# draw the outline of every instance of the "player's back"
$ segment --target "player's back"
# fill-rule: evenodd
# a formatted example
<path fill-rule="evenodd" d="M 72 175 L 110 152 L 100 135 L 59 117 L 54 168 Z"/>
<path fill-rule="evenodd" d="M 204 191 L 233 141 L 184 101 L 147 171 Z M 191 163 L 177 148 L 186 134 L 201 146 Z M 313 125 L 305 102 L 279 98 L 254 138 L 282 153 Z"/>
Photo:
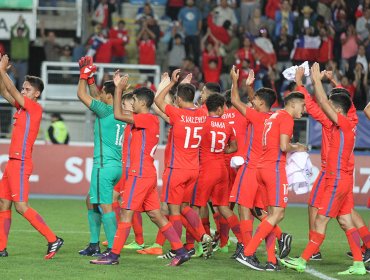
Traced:
<path fill-rule="evenodd" d="M 291 138 L 293 133 L 294 121 L 291 115 L 284 110 L 280 110 L 271 115 L 271 117 L 265 120 L 264 128 L 262 136 L 262 154 L 260 158 L 257 166 L 258 168 L 285 167 L 286 161 L 286 152 L 282 152 L 280 148 L 280 135 L 284 134 Z"/>
<path fill-rule="evenodd" d="M 149 177 L 156 176 L 156 170 L 154 164 L 154 154 L 158 145 L 159 137 L 159 122 L 158 117 L 154 115 L 149 113 L 143 114 L 134 114 L 135 123 L 132 128 L 131 133 L 132 135 L 130 147 L 130 159 L 129 174 L 133 176 L 145 177 Z"/>
<path fill-rule="evenodd" d="M 213 168 L 224 168 L 226 167 L 225 163 L 224 150 L 226 146 L 230 139 L 235 139 L 233 128 L 225 121 L 221 117 L 215 116 L 208 116 L 203 128 L 202 134 L 202 138 L 200 146 L 200 168 Z"/>
<path fill-rule="evenodd" d="M 129 161 L 130 155 L 130 148 L 132 140 L 132 135 L 131 131 L 133 126 L 132 124 L 129 124 L 125 127 L 123 135 L 122 152 L 122 161 L 123 167 L 129 167 L 130 163 L 130 159 Z"/>
<path fill-rule="evenodd" d="M 204 123 L 206 120 L 206 114 L 203 109 L 193 108 L 183 109 L 168 105 L 166 107 L 166 113 L 170 119 L 170 124 L 173 126 L 171 143 L 170 156 L 168 167 L 172 168 L 193 169 L 199 169 L 199 147 L 201 140 L 202 131 Z"/>
<path fill-rule="evenodd" d="M 32 159 L 32 154 L 33 146 L 38 134 L 41 120 L 42 118 L 42 109 L 41 105 L 34 101 L 24 96 L 24 107 L 21 107 L 17 102 L 16 105 L 17 110 L 13 116 L 14 121 L 13 125 L 13 129 L 9 153 L 9 158 L 13 158 L 23 160 Z"/>

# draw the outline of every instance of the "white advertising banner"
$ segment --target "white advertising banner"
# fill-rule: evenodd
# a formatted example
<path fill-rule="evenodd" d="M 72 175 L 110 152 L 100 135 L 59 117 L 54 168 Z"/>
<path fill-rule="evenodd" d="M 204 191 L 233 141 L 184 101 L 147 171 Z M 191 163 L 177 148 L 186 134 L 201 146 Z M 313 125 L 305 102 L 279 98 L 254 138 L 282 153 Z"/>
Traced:
<path fill-rule="evenodd" d="M 15 12 L 11 11 L 7 11 L 1 10 L 0 13 L 0 40 L 8 40 L 10 39 L 10 35 L 11 27 L 17 23 L 20 16 L 24 18 L 26 24 L 30 30 L 30 39 L 35 41 L 36 37 L 36 20 L 35 15 L 31 12 L 33 11 L 26 12 L 25 10 L 24 12 L 18 11 Z"/>

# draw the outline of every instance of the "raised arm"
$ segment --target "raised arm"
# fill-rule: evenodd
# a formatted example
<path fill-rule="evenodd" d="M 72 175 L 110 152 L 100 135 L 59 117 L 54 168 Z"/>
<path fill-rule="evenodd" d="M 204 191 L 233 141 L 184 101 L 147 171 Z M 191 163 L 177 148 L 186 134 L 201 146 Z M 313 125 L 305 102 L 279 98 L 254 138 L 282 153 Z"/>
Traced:
<path fill-rule="evenodd" d="M 235 140 L 230 140 L 224 151 L 225 154 L 230 154 L 236 152 L 238 149 L 237 141 Z"/>
<path fill-rule="evenodd" d="M 80 100 L 89 108 L 90 108 L 93 98 L 94 100 L 93 96 L 88 94 L 87 91 L 86 87 L 88 83 L 88 79 L 92 77 L 96 71 L 96 66 L 92 64 L 92 59 L 88 57 L 82 57 L 79 62 L 80 72 L 80 78 L 77 91 L 77 95 Z"/>
<path fill-rule="evenodd" d="M 169 84 L 160 92 L 155 97 L 154 102 L 161 112 L 162 111 L 164 114 L 165 112 L 166 105 L 168 105 L 165 100 L 165 98 L 169 92 L 172 87 L 177 83 L 179 79 L 180 69 L 176 69 L 172 74 L 172 78 Z"/>
<path fill-rule="evenodd" d="M 0 75 L 0 95 L 6 100 L 13 106 L 15 106 L 15 101 L 14 99 L 9 93 L 6 89 L 4 83 L 3 84 L 2 79 Z"/>
<path fill-rule="evenodd" d="M 231 79 L 232 79 L 231 98 L 232 105 L 244 116 L 246 115 L 246 110 L 247 106 L 241 100 L 239 95 L 238 84 L 239 75 L 239 71 L 238 69 L 237 71 L 235 66 L 233 66 L 230 72 Z"/>
<path fill-rule="evenodd" d="M 128 89 L 129 87 L 128 80 L 129 76 L 127 74 L 122 76 L 120 75 L 119 70 L 117 70 L 114 75 L 113 79 L 116 87 L 114 97 L 113 107 L 114 109 L 114 115 L 115 119 L 120 120 L 127 123 L 133 124 L 134 122 L 133 112 L 126 110 L 125 111 L 122 107 L 122 93 Z"/>
<path fill-rule="evenodd" d="M 290 143 L 290 138 L 288 135 L 284 134 L 280 134 L 280 150 L 283 152 L 289 153 L 294 152 L 299 152 L 308 151 L 307 146 L 304 145 L 300 143 Z"/>
<path fill-rule="evenodd" d="M 9 64 L 9 58 L 6 54 L 1 57 L 0 55 L 0 74 L 2 82 L 4 88 L 2 96 L 13 106 L 15 106 L 15 102 L 16 102 L 22 107 L 24 107 L 24 98 L 22 94 L 18 91 L 10 78 L 7 73 L 7 71 Z"/>
<path fill-rule="evenodd" d="M 253 88 L 253 84 L 255 79 L 254 71 L 252 70 L 250 70 L 248 74 L 248 77 L 246 81 L 246 85 L 248 97 L 249 101 L 252 101 L 254 97 L 255 93 Z"/>
<path fill-rule="evenodd" d="M 365 108 L 364 111 L 365 116 L 370 120 L 370 101 Z"/>
<path fill-rule="evenodd" d="M 311 68 L 311 76 L 313 84 L 314 84 L 315 94 L 317 102 L 329 119 L 336 123 L 338 122 L 337 112 L 333 109 L 329 102 L 325 92 L 322 84 L 321 79 L 322 74 L 320 72 L 319 64 L 315 62 Z"/>
<path fill-rule="evenodd" d="M 167 72 L 164 72 L 161 77 L 161 81 L 156 92 L 156 95 L 160 93 L 170 82 L 170 78 Z M 169 119 L 167 115 L 159 109 L 157 105 L 154 103 L 153 102 L 152 108 L 156 114 L 169 124 Z"/>

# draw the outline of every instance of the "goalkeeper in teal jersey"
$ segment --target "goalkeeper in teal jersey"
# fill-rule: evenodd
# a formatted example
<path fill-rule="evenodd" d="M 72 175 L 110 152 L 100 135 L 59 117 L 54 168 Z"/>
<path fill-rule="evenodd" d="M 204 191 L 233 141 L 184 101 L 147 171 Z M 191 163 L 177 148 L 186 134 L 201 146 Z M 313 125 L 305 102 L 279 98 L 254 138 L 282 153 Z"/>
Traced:
<path fill-rule="evenodd" d="M 90 244 L 83 250 L 79 251 L 79 255 L 92 256 L 97 256 L 101 255 L 99 244 L 99 239 L 101 223 L 103 223 L 104 230 L 108 241 L 108 247 L 105 253 L 111 250 L 117 225 L 115 214 L 112 208 L 114 185 L 120 180 L 122 173 L 122 144 L 123 134 L 126 123 L 115 120 L 113 110 L 113 97 L 115 90 L 115 86 L 113 81 L 105 81 L 101 93 L 97 88 L 94 81 L 93 75 L 96 70 L 96 66 L 92 65 L 92 57 L 84 57 L 79 60 L 80 66 L 80 78 L 78 86 L 78 97 L 90 110 L 96 114 L 96 118 L 94 126 L 94 151 L 93 168 L 91 176 L 90 190 L 86 200 L 88 211 L 88 219 L 90 231 Z M 87 92 L 86 85 L 88 84 L 90 95 Z"/>

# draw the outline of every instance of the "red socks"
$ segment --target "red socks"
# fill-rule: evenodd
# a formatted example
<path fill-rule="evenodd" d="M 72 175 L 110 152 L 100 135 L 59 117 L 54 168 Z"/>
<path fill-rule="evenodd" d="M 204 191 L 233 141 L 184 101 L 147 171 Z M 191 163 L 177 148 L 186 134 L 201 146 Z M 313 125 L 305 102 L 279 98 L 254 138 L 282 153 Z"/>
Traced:
<path fill-rule="evenodd" d="M 155 243 L 156 243 L 162 246 L 164 245 L 166 239 L 162 232 L 158 229 L 158 233 L 157 234 Z M 164 216 L 167 218 L 168 221 L 169 217 L 168 215 L 167 215 Z"/>
<path fill-rule="evenodd" d="M 267 261 L 272 263 L 274 264 L 278 263 L 277 262 L 275 254 L 275 247 L 276 237 L 274 231 L 271 231 L 269 235 L 267 236 L 265 240 L 267 255 Z"/>
<path fill-rule="evenodd" d="M 301 256 L 301 257 L 307 261 L 309 261 L 309 260 L 314 253 L 317 252 L 325 238 L 325 234 L 321 234 L 315 231 L 310 231 L 310 239 L 306 247 Z"/>
<path fill-rule="evenodd" d="M 11 222 L 11 210 L 7 210 L 5 211 L 0 211 L 0 251 L 4 250 L 7 246 L 7 242 L 10 228 Z"/>
<path fill-rule="evenodd" d="M 244 247 L 248 247 L 247 246 L 249 242 L 252 238 L 253 228 L 253 220 L 241 220 L 240 223 L 240 227 L 242 235 L 242 242 L 244 246 Z"/>
<path fill-rule="evenodd" d="M 206 233 L 209 235 L 211 235 L 210 230 L 210 222 L 208 217 L 204 218 L 201 218 L 202 223 Z"/>
<path fill-rule="evenodd" d="M 182 233 L 182 226 L 181 215 L 170 215 L 169 217 L 169 221 L 170 221 L 172 225 L 180 239 L 181 239 Z"/>
<path fill-rule="evenodd" d="M 263 240 L 270 234 L 274 227 L 275 226 L 271 225 L 266 219 L 261 222 L 261 223 L 257 229 L 255 234 L 244 250 L 244 254 L 247 256 L 250 256 L 254 254 L 262 241 Z"/>
<path fill-rule="evenodd" d="M 223 217 L 221 217 L 220 220 L 220 246 L 221 248 L 227 245 L 229 238 L 229 232 L 230 228 L 227 220 Z"/>
<path fill-rule="evenodd" d="M 181 213 L 185 218 L 189 224 L 196 232 L 198 236 L 194 236 L 194 238 L 196 238 L 198 242 L 201 241 L 202 236 L 206 233 L 199 216 L 193 209 L 188 206 L 184 208 Z"/>
<path fill-rule="evenodd" d="M 57 238 L 56 236 L 46 224 L 43 219 L 34 209 L 30 208 L 29 208 L 24 212 L 23 217 L 27 219 L 31 225 L 43 235 L 49 243 L 54 242 L 55 242 Z"/>
<path fill-rule="evenodd" d="M 310 229 L 309 234 L 309 240 L 313 239 L 312 238 L 312 232 Z M 320 251 L 320 247 L 318 247 L 318 249 L 312 254 L 316 254 Z"/>
<path fill-rule="evenodd" d="M 120 202 L 116 201 L 112 203 L 112 207 L 114 212 L 116 216 L 117 225 L 119 223 L 120 219 L 120 212 L 121 208 L 119 203 Z"/>
<path fill-rule="evenodd" d="M 115 254 L 119 255 L 129 235 L 132 224 L 131 223 L 119 222 L 118 225 L 116 233 L 114 239 L 112 248 L 112 252 Z"/>
<path fill-rule="evenodd" d="M 178 235 L 174 228 L 170 222 L 168 222 L 165 226 L 161 227 L 160 230 L 162 233 L 170 243 L 172 251 L 173 250 L 177 250 L 183 247 L 181 240 Z"/>
<path fill-rule="evenodd" d="M 220 222 L 221 214 L 219 212 L 215 212 L 213 215 L 214 221 L 216 226 L 216 230 L 219 234 L 220 230 Z"/>
<path fill-rule="evenodd" d="M 234 214 L 228 218 L 227 221 L 230 228 L 236 237 L 239 243 L 242 243 L 242 237 L 239 220 L 235 214 Z"/>
<path fill-rule="evenodd" d="M 282 232 L 281 228 L 277 225 L 276 225 L 273 230 L 275 235 L 277 239 L 281 239 Z"/>
<path fill-rule="evenodd" d="M 366 248 L 370 249 L 370 234 L 369 229 L 365 226 L 362 227 L 357 229 L 360 236 L 363 242 L 366 247 Z"/>
<path fill-rule="evenodd" d="M 361 249 L 360 240 L 360 236 L 358 231 L 356 228 L 352 228 L 348 230 L 347 229 L 346 234 L 347 238 L 351 251 L 353 255 L 353 261 L 363 261 Z"/>
<path fill-rule="evenodd" d="M 140 245 L 144 243 L 143 233 L 142 220 L 141 212 L 135 211 L 133 215 L 132 221 L 132 225 L 135 236 L 135 239 L 136 243 Z"/>

